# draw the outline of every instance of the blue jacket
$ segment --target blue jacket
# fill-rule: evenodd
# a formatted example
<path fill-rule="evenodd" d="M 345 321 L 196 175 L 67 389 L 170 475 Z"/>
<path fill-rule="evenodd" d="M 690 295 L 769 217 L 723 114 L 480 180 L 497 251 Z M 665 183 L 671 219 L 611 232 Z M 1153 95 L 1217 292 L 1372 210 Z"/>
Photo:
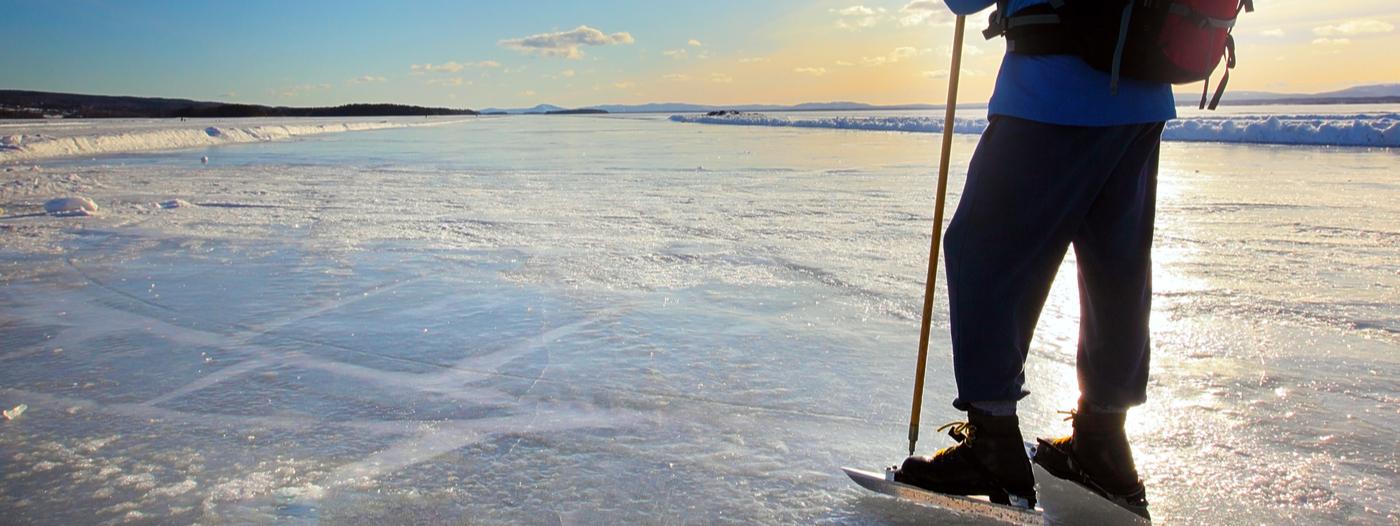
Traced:
<path fill-rule="evenodd" d="M 1174 98 L 1170 84 L 1121 79 L 1116 96 L 1110 92 L 1110 75 L 1094 69 L 1078 57 L 1070 55 L 1023 55 L 1008 53 L 1004 57 L 989 106 L 988 115 L 1004 115 L 1053 124 L 1085 126 L 1109 126 L 1170 120 L 1176 117 Z M 996 0 L 944 0 L 951 10 L 959 15 L 971 15 L 994 4 Z M 1009 0 L 1009 12 L 1014 13 L 1028 6 L 1043 3 L 1047 0 Z M 980 29 L 981 21 L 973 17 L 968 20 L 969 27 Z M 980 31 L 969 31 L 971 38 L 980 38 Z"/>

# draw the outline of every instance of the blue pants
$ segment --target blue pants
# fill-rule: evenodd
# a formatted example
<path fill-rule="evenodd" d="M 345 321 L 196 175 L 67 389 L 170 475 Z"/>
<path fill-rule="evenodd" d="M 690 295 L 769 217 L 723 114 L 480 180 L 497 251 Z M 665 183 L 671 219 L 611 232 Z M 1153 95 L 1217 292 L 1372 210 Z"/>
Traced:
<path fill-rule="evenodd" d="M 945 237 L 953 357 L 958 394 L 953 406 L 966 410 L 971 402 L 1015 402 L 1026 395 L 1024 367 L 1032 335 L 1052 282 L 1070 244 L 1077 255 L 1081 313 L 1077 368 L 1082 400 L 1104 407 L 1127 407 L 1145 402 L 1149 362 L 1150 264 L 1161 123 L 1100 127 L 1064 126 L 994 115 L 972 158 L 963 194 Z"/>

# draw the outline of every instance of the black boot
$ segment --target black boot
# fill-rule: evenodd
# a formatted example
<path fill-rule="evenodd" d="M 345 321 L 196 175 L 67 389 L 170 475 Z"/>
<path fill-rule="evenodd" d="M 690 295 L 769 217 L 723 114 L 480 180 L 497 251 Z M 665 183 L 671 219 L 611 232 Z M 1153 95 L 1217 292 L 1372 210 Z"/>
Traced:
<path fill-rule="evenodd" d="M 894 480 L 944 494 L 987 496 L 993 503 L 1010 504 L 1033 509 L 1035 505 L 1034 481 L 1016 416 L 993 416 L 973 409 L 969 413 L 969 422 L 950 424 L 939 429 L 949 429 L 949 435 L 960 443 L 940 450 L 931 456 L 910 456 L 894 474 Z"/>
<path fill-rule="evenodd" d="M 1040 438 L 1033 460 L 1048 472 L 1057 477 L 1075 482 L 1121 506 L 1145 518 L 1149 518 L 1145 488 L 1137 473 L 1129 444 L 1124 429 L 1126 413 L 1096 412 L 1084 403 L 1078 410 L 1070 413 L 1073 425 L 1072 436 L 1050 439 Z"/>

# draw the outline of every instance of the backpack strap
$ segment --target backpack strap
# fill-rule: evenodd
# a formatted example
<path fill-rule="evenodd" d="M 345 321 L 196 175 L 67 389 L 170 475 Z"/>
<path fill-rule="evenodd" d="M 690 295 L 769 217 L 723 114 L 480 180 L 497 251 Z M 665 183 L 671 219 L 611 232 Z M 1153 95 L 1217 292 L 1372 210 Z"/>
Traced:
<path fill-rule="evenodd" d="M 1234 19 L 1230 19 L 1230 25 L 1226 27 L 1227 31 L 1225 43 L 1225 71 L 1217 88 L 1214 95 L 1207 105 L 1207 95 L 1209 91 L 1209 77 L 1205 80 L 1199 109 L 1208 109 L 1213 110 L 1217 108 L 1229 79 L 1230 70 L 1236 66 L 1236 58 L 1235 45 L 1232 33 Z M 1236 19 L 1241 12 L 1253 12 L 1254 8 L 1252 0 L 1241 0 L 1236 10 Z"/>
<path fill-rule="evenodd" d="M 1127 40 L 1133 8 L 1136 3 L 1130 1 L 1124 6 L 1120 20 L 1118 37 L 1115 46 L 1111 70 L 1110 83 L 1110 91 L 1111 95 L 1117 95 L 1119 82 L 1121 75 L 1121 69 L 1123 54 Z"/>
<path fill-rule="evenodd" d="M 1235 66 L 1236 59 L 1235 56 L 1235 47 L 1232 35 L 1227 35 L 1226 40 L 1226 65 L 1225 72 L 1208 107 L 1211 111 L 1217 108 L 1229 79 L 1230 70 Z"/>
<path fill-rule="evenodd" d="M 1004 8 L 999 8 L 990 15 L 988 28 L 983 31 L 984 38 L 993 39 L 1003 35 L 1006 39 L 1008 52 L 1033 55 L 1068 54 L 1078 54 L 1078 48 L 1074 42 L 1065 38 L 1061 26 L 1063 19 L 1056 11 L 1056 4 L 1063 5 L 1063 0 L 1056 0 L 1051 3 L 1033 5 L 1023 9 L 1010 16 L 1004 14 Z"/>

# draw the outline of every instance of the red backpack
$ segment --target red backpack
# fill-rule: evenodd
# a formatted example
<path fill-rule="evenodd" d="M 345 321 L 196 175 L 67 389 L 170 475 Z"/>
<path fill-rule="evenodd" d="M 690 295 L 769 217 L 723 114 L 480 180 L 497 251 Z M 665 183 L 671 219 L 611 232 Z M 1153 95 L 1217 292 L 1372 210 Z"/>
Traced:
<path fill-rule="evenodd" d="M 992 13 L 989 27 L 983 33 L 986 38 L 1007 37 L 1008 52 L 1034 55 L 1051 54 L 1071 54 L 1081 56 L 1091 67 L 1111 73 L 1110 88 L 1115 95 L 1120 77 L 1176 84 L 1205 81 L 1200 107 L 1206 109 L 1210 75 L 1224 58 L 1226 70 L 1209 105 L 1212 110 L 1217 107 L 1229 78 L 1229 70 L 1235 66 L 1234 42 L 1231 32 L 1239 12 L 1253 12 L 1252 0 L 1051 0 L 1047 3 L 1034 5 L 1005 17 L 1007 0 L 998 0 L 998 10 Z"/>

